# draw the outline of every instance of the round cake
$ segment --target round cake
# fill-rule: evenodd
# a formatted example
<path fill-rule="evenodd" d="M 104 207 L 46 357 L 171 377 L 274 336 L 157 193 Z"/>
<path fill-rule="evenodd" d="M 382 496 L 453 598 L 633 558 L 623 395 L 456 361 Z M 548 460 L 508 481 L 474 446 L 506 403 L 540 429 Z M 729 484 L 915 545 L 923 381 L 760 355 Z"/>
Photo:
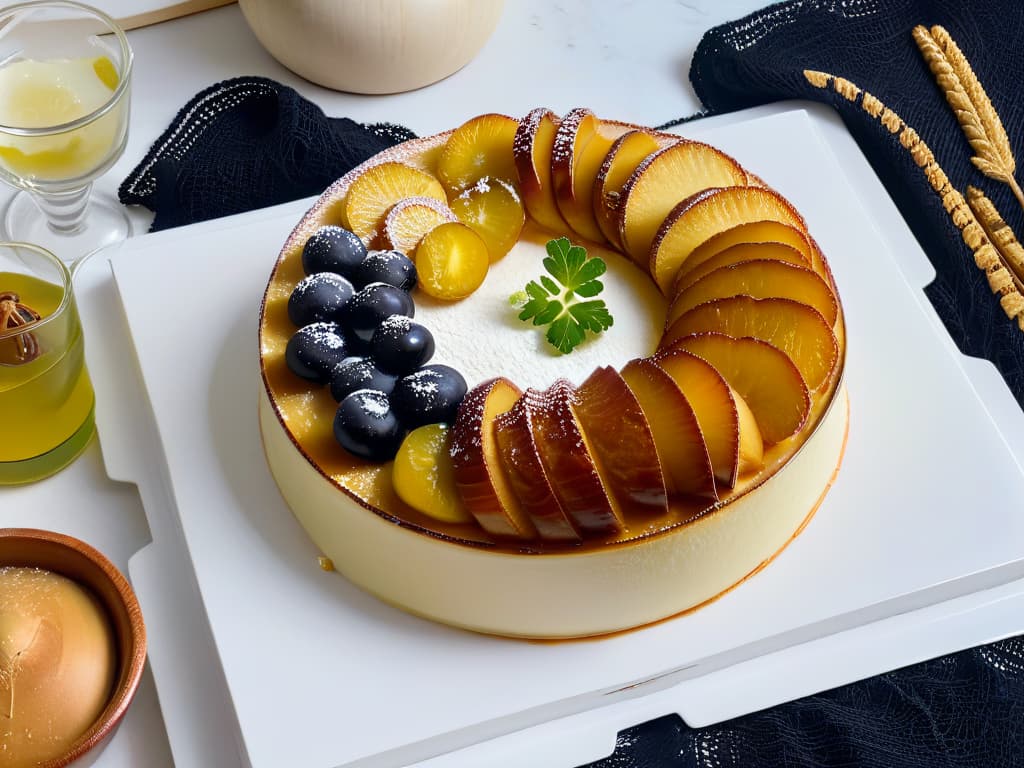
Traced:
<path fill-rule="evenodd" d="M 414 614 L 474 631 L 523 638 L 573 638 L 617 632 L 677 615 L 715 599 L 768 564 L 808 524 L 841 463 L 848 423 L 843 312 L 831 272 L 800 214 L 764 182 L 714 147 L 574 110 L 561 119 L 541 108 L 522 119 L 483 114 L 446 133 L 401 144 L 355 168 L 327 190 L 291 232 L 270 277 L 260 314 L 260 426 L 268 464 L 287 504 L 318 547 L 348 579 L 381 599 Z"/>

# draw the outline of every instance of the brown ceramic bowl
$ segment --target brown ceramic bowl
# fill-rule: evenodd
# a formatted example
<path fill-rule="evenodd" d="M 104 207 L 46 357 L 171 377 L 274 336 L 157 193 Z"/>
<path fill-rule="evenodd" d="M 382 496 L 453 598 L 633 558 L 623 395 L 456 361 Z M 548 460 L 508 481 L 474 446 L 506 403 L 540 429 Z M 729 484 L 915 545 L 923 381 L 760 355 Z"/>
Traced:
<path fill-rule="evenodd" d="M 114 632 L 117 654 L 114 689 L 105 708 L 90 728 L 76 741 L 65 755 L 42 764 L 39 768 L 65 768 L 74 764 L 75 768 L 89 764 L 99 751 L 98 747 L 112 735 L 128 708 L 139 685 L 146 658 L 146 635 L 141 611 L 133 590 L 123 575 L 106 557 L 84 542 L 59 533 L 32 529 L 0 528 L 0 566 L 36 567 L 60 574 L 89 589 L 105 608 Z"/>

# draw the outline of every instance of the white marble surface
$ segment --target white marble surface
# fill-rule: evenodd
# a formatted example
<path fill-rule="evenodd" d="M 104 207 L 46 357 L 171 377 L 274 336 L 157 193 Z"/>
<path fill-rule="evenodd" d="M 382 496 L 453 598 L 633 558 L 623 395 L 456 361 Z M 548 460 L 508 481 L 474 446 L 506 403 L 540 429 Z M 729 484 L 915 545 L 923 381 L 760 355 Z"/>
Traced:
<path fill-rule="evenodd" d="M 124 157 L 96 186 L 99 193 L 111 195 L 189 98 L 215 82 L 241 75 L 262 75 L 290 84 L 333 116 L 347 116 L 359 121 L 395 121 L 426 135 L 452 126 L 474 114 L 493 110 L 518 116 L 541 104 L 560 112 L 585 104 L 599 114 L 644 124 L 658 124 L 695 111 L 699 106 L 687 79 L 690 58 L 704 30 L 764 5 L 760 0 L 558 0 L 511 0 L 492 39 L 471 64 L 445 81 L 409 94 L 369 97 L 332 92 L 298 79 L 265 53 L 249 30 L 236 5 L 130 32 L 129 37 L 136 53 L 130 136 Z M 0 526 L 38 527 L 64 532 L 90 542 L 125 571 L 129 557 L 150 538 L 135 488 L 109 480 L 104 473 L 98 445 L 95 441 L 81 459 L 59 475 L 31 486 L 0 489 Z M 97 762 L 95 768 L 162 768 L 173 765 L 152 679 L 147 673 L 131 711 Z M 141 211 L 133 214 L 139 234 L 145 231 L 150 216 Z M 0 189 L 0 204 L 5 205 L 11 192 Z"/>

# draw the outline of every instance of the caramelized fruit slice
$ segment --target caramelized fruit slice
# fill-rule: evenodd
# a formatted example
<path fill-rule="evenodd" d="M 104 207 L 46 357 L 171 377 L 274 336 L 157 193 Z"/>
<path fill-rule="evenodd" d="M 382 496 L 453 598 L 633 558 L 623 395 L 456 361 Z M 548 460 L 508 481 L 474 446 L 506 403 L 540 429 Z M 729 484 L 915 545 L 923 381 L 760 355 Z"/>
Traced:
<path fill-rule="evenodd" d="M 541 461 L 555 496 L 577 528 L 585 535 L 606 535 L 621 530 L 623 526 L 619 510 L 614 509 L 588 445 L 572 409 L 572 402 L 575 397 L 575 387 L 566 379 L 559 379 L 545 391 L 535 412 L 534 437 Z"/>
<path fill-rule="evenodd" d="M 765 243 L 775 243 L 791 247 L 799 253 L 805 266 L 813 266 L 812 252 L 816 250 L 813 246 L 806 232 L 783 223 L 774 221 L 755 221 L 736 225 L 714 235 L 696 247 L 678 268 L 672 292 L 676 292 L 676 286 L 693 272 L 723 252 L 735 246 Z"/>
<path fill-rule="evenodd" d="M 803 378 L 791 359 L 779 349 L 766 342 L 751 337 L 737 338 L 714 332 L 688 335 L 676 340 L 668 349 L 685 349 L 711 363 L 746 402 L 759 426 L 761 434 L 767 443 L 776 443 L 798 432 L 806 422 L 810 412 L 811 399 Z"/>
<path fill-rule="evenodd" d="M 452 523 L 467 523 L 475 520 L 462 503 L 456 483 L 450 454 L 449 427 L 443 424 L 429 424 L 409 432 L 404 439 L 394 459 L 392 480 L 396 493 L 405 503 L 424 514 L 441 521 Z"/>
<path fill-rule="evenodd" d="M 626 519 L 633 515 L 647 516 L 667 513 L 667 493 L 665 480 L 651 429 L 636 397 L 618 372 L 612 367 L 598 367 L 578 388 L 571 405 L 596 466 L 610 494 L 613 509 L 620 510 L 619 517 Z"/>
<path fill-rule="evenodd" d="M 573 110 L 564 117 L 557 131 L 553 150 L 551 174 L 554 186 L 556 202 L 563 218 L 577 234 L 592 241 L 603 242 L 603 237 L 595 219 L 592 196 L 594 180 L 607 153 L 615 139 L 629 129 L 621 124 L 603 122 L 588 109 L 578 108 Z"/>
<path fill-rule="evenodd" d="M 514 119 L 500 114 L 485 114 L 471 119 L 452 132 L 438 160 L 438 177 L 446 190 L 453 197 L 485 176 L 513 182 L 517 178 L 513 160 L 512 148 L 519 123 Z"/>
<path fill-rule="evenodd" d="M 751 242 L 735 244 L 707 259 L 697 267 L 677 276 L 673 283 L 670 295 L 675 296 L 708 274 L 720 268 L 747 261 L 763 259 L 769 259 L 805 268 L 808 264 L 800 252 L 788 245 L 775 242 Z"/>
<path fill-rule="evenodd" d="M 659 140 L 652 135 L 642 130 L 634 130 L 626 133 L 616 139 L 609 149 L 595 177 L 592 198 L 595 219 L 604 238 L 616 248 L 621 250 L 622 246 L 619 234 L 619 208 L 622 198 L 622 188 L 641 162 L 660 148 Z"/>
<path fill-rule="evenodd" d="M 384 240 L 388 247 L 406 254 L 412 254 L 424 235 L 442 223 L 459 221 L 454 212 L 444 203 L 434 198 L 418 196 L 403 199 L 396 203 L 387 214 L 384 221 Z"/>
<path fill-rule="evenodd" d="M 677 339 L 687 335 L 707 331 L 719 332 L 738 338 L 750 336 L 768 342 L 786 354 L 798 368 L 807 386 L 814 391 L 824 384 L 834 369 L 838 358 L 838 346 L 835 335 L 820 313 L 811 307 L 789 299 L 777 298 L 757 299 L 746 296 L 735 296 L 707 302 L 692 309 L 681 316 L 671 325 L 662 338 L 659 348 L 666 349 Z"/>
<path fill-rule="evenodd" d="M 562 218 L 555 201 L 551 172 L 552 151 L 559 120 L 551 111 L 544 108 L 536 108 L 521 120 L 513 141 L 513 158 L 525 207 L 531 218 L 543 227 L 558 233 L 564 233 L 566 224 Z"/>
<path fill-rule="evenodd" d="M 578 542 L 580 537 L 555 495 L 540 458 L 534 436 L 538 412 L 542 409 L 540 393 L 529 388 L 508 411 L 497 416 L 494 422 L 495 435 L 502 464 L 511 487 L 530 518 L 542 539 L 553 541 Z"/>
<path fill-rule="evenodd" d="M 677 386 L 686 396 L 693 410 L 706 445 L 716 482 L 730 488 L 735 485 L 739 470 L 739 416 L 735 400 L 728 384 L 711 364 L 683 350 L 671 350 L 650 358 L 658 367 L 670 376 Z"/>
<path fill-rule="evenodd" d="M 347 228 L 353 232 L 371 246 L 383 232 L 385 216 L 392 206 L 403 199 L 416 196 L 430 197 L 447 204 L 445 193 L 438 180 L 428 173 L 397 162 L 385 162 L 367 169 L 353 181 L 344 200 L 343 214 Z"/>
<path fill-rule="evenodd" d="M 651 247 L 660 226 L 665 218 L 677 203 L 704 189 L 746 184 L 746 176 L 742 168 L 731 158 L 714 148 L 700 142 L 681 141 L 651 155 L 639 165 L 624 186 L 619 227 L 621 241 L 624 248 L 639 265 L 646 269 L 650 263 Z"/>
<path fill-rule="evenodd" d="M 666 296 L 679 269 L 696 247 L 711 237 L 740 223 L 769 220 L 780 222 L 807 233 L 803 220 L 790 203 L 774 191 L 762 188 L 737 186 L 704 190 L 682 201 L 668 213 L 656 234 L 650 254 L 649 273 Z"/>
<path fill-rule="evenodd" d="M 819 312 L 830 326 L 836 322 L 838 311 L 837 303 L 829 286 L 814 272 L 807 268 L 769 259 L 758 259 L 721 267 L 709 273 L 676 295 L 670 305 L 666 320 L 666 326 L 693 307 L 711 300 L 738 295 L 747 295 L 756 298 L 788 298 L 811 306 Z"/>
<path fill-rule="evenodd" d="M 484 177 L 451 201 L 451 207 L 458 219 L 476 232 L 487 246 L 491 264 L 508 253 L 518 240 L 525 222 L 525 215 L 522 202 L 514 188 L 503 180 Z"/>
<path fill-rule="evenodd" d="M 535 538 L 536 530 L 516 497 L 505 475 L 494 434 L 494 420 L 498 414 L 505 412 L 518 400 L 522 393 L 510 380 L 497 378 L 482 383 L 469 391 L 461 404 L 451 433 L 450 454 L 456 486 L 465 506 L 483 529 L 494 535 L 527 540 Z"/>
<path fill-rule="evenodd" d="M 469 227 L 459 222 L 442 224 L 430 231 L 423 237 L 415 251 L 414 258 L 417 270 L 419 288 L 432 297 L 445 300 L 458 300 L 469 296 L 483 283 L 489 268 L 489 251 L 483 240 Z"/>
<path fill-rule="evenodd" d="M 702 434 L 694 411 L 686 396 L 676 385 L 672 378 L 649 359 L 634 359 L 623 368 L 621 375 L 635 396 L 651 429 L 661 465 L 665 470 L 669 491 L 677 494 L 702 496 L 717 499 L 713 472 L 706 442 Z"/>

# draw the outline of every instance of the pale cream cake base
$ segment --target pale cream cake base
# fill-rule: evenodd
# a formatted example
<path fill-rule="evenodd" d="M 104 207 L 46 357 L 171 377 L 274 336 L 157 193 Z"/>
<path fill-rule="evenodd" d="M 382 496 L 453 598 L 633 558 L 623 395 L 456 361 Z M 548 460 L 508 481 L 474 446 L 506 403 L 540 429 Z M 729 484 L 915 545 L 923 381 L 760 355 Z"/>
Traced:
<path fill-rule="evenodd" d="M 383 600 L 418 615 L 474 631 L 516 637 L 555 639 L 599 635 L 647 624 L 699 606 L 735 586 L 781 551 L 804 526 L 829 488 L 842 457 L 848 425 L 848 402 L 845 387 L 839 387 L 817 426 L 801 448 L 763 484 L 693 522 L 643 539 L 569 553 L 522 554 L 495 552 L 478 547 L 441 540 L 395 524 L 359 505 L 315 469 L 300 453 L 277 417 L 264 388 L 260 387 L 259 418 L 268 464 L 286 502 L 318 547 L 349 580 Z"/>

